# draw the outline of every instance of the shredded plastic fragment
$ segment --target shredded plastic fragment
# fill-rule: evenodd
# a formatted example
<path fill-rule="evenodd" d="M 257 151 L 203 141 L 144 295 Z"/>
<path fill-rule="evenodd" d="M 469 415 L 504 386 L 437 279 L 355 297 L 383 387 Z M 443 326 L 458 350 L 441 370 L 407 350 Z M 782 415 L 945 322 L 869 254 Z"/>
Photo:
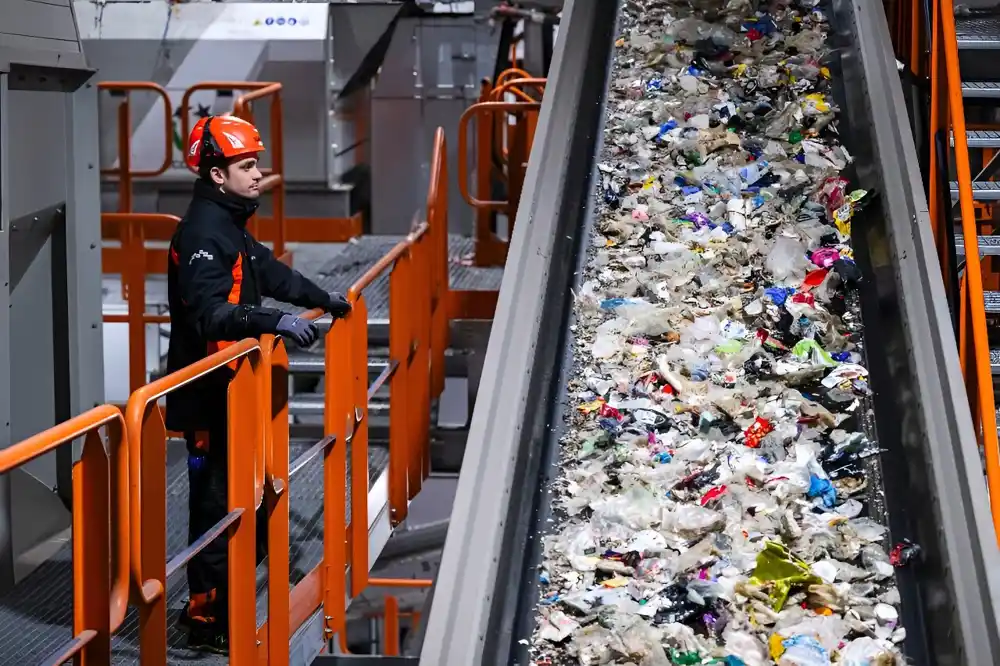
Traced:
<path fill-rule="evenodd" d="M 626 0 L 610 87 L 604 150 L 598 169 L 598 215 L 582 282 L 575 293 L 575 368 L 568 388 L 571 402 L 553 496 L 556 519 L 545 538 L 536 631 L 529 641 L 533 664 L 861 666 L 903 664 L 895 568 L 916 561 L 920 547 L 902 540 L 889 552 L 888 535 L 869 499 L 881 492 L 857 292 L 867 287 L 850 245 L 852 219 L 877 195 L 850 182 L 851 157 L 837 132 L 837 106 L 826 58 L 827 16 L 815 0 L 758 3 L 745 0 Z"/>

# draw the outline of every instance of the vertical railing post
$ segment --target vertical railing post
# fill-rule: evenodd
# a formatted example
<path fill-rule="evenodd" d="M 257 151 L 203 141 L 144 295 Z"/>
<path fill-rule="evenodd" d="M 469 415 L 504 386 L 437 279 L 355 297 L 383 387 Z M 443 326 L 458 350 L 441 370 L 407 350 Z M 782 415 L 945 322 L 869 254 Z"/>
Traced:
<path fill-rule="evenodd" d="M 399 603 L 397 597 L 393 595 L 385 595 L 384 602 L 384 612 L 383 635 L 384 642 L 383 651 L 383 656 L 399 656 L 400 647 L 399 640 L 400 629 L 399 622 Z"/>
<path fill-rule="evenodd" d="M 476 163 L 476 197 L 483 201 L 492 199 L 492 175 L 493 171 L 492 156 L 494 136 L 503 136 L 502 131 L 497 132 L 497 127 L 493 113 L 478 113 L 475 119 L 475 132 L 476 138 L 474 148 Z M 494 263 L 493 245 L 496 241 L 494 231 L 489 227 L 493 213 L 490 208 L 478 206 L 475 209 L 476 231 L 476 260 L 478 265 L 490 265 Z M 489 83 L 485 81 L 481 100 L 489 99 Z M 460 141 L 460 150 L 464 145 L 464 141 Z"/>
<path fill-rule="evenodd" d="M 430 417 L 430 360 L 431 326 L 430 315 L 433 273 L 431 263 L 433 247 L 428 233 L 413 242 L 410 254 L 414 277 L 413 322 L 411 332 L 413 344 L 410 387 L 414 395 L 411 403 L 414 411 L 412 426 L 413 442 L 409 462 L 409 498 L 413 499 L 420 491 L 423 479 L 429 474 L 429 447 L 431 426 Z"/>
<path fill-rule="evenodd" d="M 228 542 L 229 648 L 230 663 L 234 666 L 249 666 L 257 663 L 256 630 L 256 561 L 255 471 L 256 451 L 264 445 L 260 419 L 259 390 L 256 373 L 263 369 L 254 367 L 260 358 L 243 357 L 239 360 L 235 374 L 229 384 L 227 461 L 228 469 L 228 512 L 243 509 L 242 515 L 230 530 Z"/>
<path fill-rule="evenodd" d="M 325 340 L 325 359 L 326 377 L 324 413 L 324 434 L 337 438 L 333 445 L 325 449 L 323 463 L 324 533 L 324 572 L 323 579 L 324 639 L 331 639 L 335 633 L 343 636 L 346 630 L 345 611 L 347 598 L 346 585 L 347 551 L 346 513 L 347 442 L 350 431 L 348 427 L 348 413 L 351 409 L 351 384 L 335 380 L 351 362 L 351 337 L 348 322 L 341 320 L 332 323 Z"/>
<path fill-rule="evenodd" d="M 80 461 L 73 469 L 73 502 L 72 529 L 74 598 L 73 605 L 73 634 L 79 636 L 84 630 L 94 630 L 98 634 L 83 649 L 79 663 L 83 666 L 105 666 L 110 663 L 111 629 L 111 606 L 110 602 L 111 572 L 108 564 L 111 560 L 111 526 L 109 521 L 111 513 L 111 480 L 109 459 L 98 431 L 94 430 L 86 435 Z M 122 447 L 120 426 L 117 433 L 109 433 L 109 441 Z M 118 451 L 112 449 L 112 455 L 118 456 Z"/>
<path fill-rule="evenodd" d="M 271 108 L 271 128 L 273 149 L 272 166 L 273 170 L 280 175 L 281 179 L 274 192 L 272 202 L 275 239 L 274 244 L 274 255 L 280 258 L 285 252 L 286 225 L 285 216 L 285 205 L 286 179 L 284 167 L 283 134 L 283 117 L 281 93 L 280 89 L 274 93 Z"/>
<path fill-rule="evenodd" d="M 126 289 L 129 350 L 129 371 L 130 391 L 134 391 L 146 383 L 146 345 L 145 314 L 145 259 L 144 230 L 141 222 L 129 220 L 121 222 L 122 252 L 122 264 L 123 276 Z"/>
<path fill-rule="evenodd" d="M 130 469 L 136 471 L 131 476 L 130 486 L 133 494 L 138 493 L 138 501 L 141 508 L 141 520 L 133 520 L 131 530 L 139 532 L 140 553 L 139 560 L 142 566 L 142 573 L 148 580 L 166 581 L 166 431 L 155 404 L 146 407 L 142 417 L 141 430 L 137 433 L 129 426 L 130 454 L 141 450 L 141 457 L 130 456 Z M 139 607 L 140 653 L 143 666 L 166 666 L 167 636 L 167 605 L 165 593 L 161 593 L 147 603 L 141 596 L 135 600 Z M 138 438 L 138 444 L 130 443 L 134 438 Z"/>
<path fill-rule="evenodd" d="M 351 553 L 350 560 L 351 576 L 350 597 L 354 598 L 361 594 L 367 586 L 369 568 L 368 513 L 369 470 L 368 453 L 368 436 L 369 428 L 368 405 L 368 314 L 364 296 L 352 294 L 353 308 L 348 320 L 351 328 L 352 342 L 350 371 L 345 379 L 351 386 L 351 421 L 354 425 L 350 447 L 351 487 Z"/>
<path fill-rule="evenodd" d="M 407 393 L 408 385 L 410 351 L 409 347 L 410 337 L 408 333 L 410 311 L 408 300 L 410 296 L 409 281 L 411 277 L 409 264 L 404 255 L 398 259 L 389 277 L 390 343 L 390 359 L 397 362 L 397 368 L 390 381 L 389 436 L 389 469 L 388 473 L 390 517 L 393 527 L 405 519 L 407 513 L 408 453 L 411 434 L 409 430 L 409 405 L 412 395 Z"/>
<path fill-rule="evenodd" d="M 261 403 L 270 417 L 270 423 L 265 433 L 266 458 L 265 465 L 267 482 L 265 492 L 267 507 L 268 575 L 268 606 L 267 635 L 268 666 L 289 666 L 290 614 L 290 599 L 289 578 L 290 574 L 289 491 L 288 357 L 282 338 L 266 334 L 261 340 L 263 365 Z"/>

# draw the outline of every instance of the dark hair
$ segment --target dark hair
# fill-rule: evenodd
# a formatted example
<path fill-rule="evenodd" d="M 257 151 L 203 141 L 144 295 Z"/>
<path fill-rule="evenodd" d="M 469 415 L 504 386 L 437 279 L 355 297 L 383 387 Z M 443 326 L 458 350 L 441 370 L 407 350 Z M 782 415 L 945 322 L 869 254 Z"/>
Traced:
<path fill-rule="evenodd" d="M 223 159 L 202 159 L 199 165 L 198 176 L 209 184 L 214 184 L 211 175 L 211 170 L 216 167 L 220 168 L 221 170 L 225 171 L 228 166 L 227 160 Z"/>

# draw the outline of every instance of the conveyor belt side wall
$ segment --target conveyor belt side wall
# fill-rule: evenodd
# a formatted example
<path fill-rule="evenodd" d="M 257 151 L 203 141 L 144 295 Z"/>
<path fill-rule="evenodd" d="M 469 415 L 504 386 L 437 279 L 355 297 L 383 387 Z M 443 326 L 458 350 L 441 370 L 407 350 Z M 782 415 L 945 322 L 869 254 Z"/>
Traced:
<path fill-rule="evenodd" d="M 880 203 L 857 221 L 854 236 L 858 261 L 871 284 L 861 293 L 880 442 L 886 451 L 883 458 L 889 526 L 895 540 L 907 537 L 923 545 L 924 558 L 919 566 L 898 571 L 910 658 L 925 663 L 999 663 L 994 577 L 1000 569 L 981 464 L 955 346 L 955 338 L 940 273 L 914 147 L 885 19 L 879 7 L 847 0 L 833 2 L 846 106 L 844 130 L 855 153 L 859 186 L 881 192 Z"/>
<path fill-rule="evenodd" d="M 546 103 L 540 116 L 491 336 L 452 516 L 453 528 L 449 533 L 421 655 L 421 663 L 451 666 L 505 663 L 513 653 L 515 617 L 505 609 L 518 605 L 518 592 L 530 535 L 527 528 L 537 500 L 538 480 L 553 414 L 549 397 L 560 387 L 559 360 L 563 357 L 570 292 L 582 240 L 587 237 L 593 189 L 592 176 L 600 144 L 603 103 L 618 6 L 615 0 L 570 0 L 564 7 L 560 29 L 566 33 L 558 42 L 546 90 Z"/>
<path fill-rule="evenodd" d="M 963 385 L 913 144 L 884 16 L 878 3 L 835 0 L 832 6 L 845 104 L 847 143 L 855 152 L 858 186 L 881 192 L 881 200 L 855 222 L 856 254 L 868 282 L 862 298 L 880 441 L 886 449 L 886 506 L 893 539 L 911 538 L 923 546 L 924 559 L 900 574 L 906 625 L 913 634 L 905 647 L 916 663 L 1000 664 L 994 580 L 1000 567 L 979 456 Z M 442 666 L 509 663 L 527 611 L 516 570 L 530 571 L 532 535 L 521 532 L 544 497 L 545 468 L 538 462 L 559 435 L 551 430 L 561 389 L 557 374 L 563 354 L 552 347 L 554 338 L 564 337 L 568 290 L 580 240 L 587 236 L 586 203 L 566 207 L 578 186 L 589 187 L 591 178 L 578 167 L 592 169 L 599 144 L 595 135 L 587 142 L 593 152 L 584 160 L 556 162 L 556 156 L 569 157 L 575 134 L 585 135 L 601 125 L 582 110 L 601 108 L 606 88 L 583 74 L 610 51 L 611 41 L 600 28 L 613 25 L 613 3 L 587 3 L 569 2 L 561 26 L 572 37 L 561 40 L 533 154 L 519 213 L 531 225 L 518 224 L 506 273 L 434 600 L 423 644 L 422 660 Z"/>

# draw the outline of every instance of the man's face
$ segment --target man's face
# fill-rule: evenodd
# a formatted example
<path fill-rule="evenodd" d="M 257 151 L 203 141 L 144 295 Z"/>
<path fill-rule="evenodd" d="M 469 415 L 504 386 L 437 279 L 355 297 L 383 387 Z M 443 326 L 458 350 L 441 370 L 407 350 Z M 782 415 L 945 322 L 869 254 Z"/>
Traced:
<path fill-rule="evenodd" d="M 258 166 L 257 155 L 253 154 L 239 159 L 229 164 L 223 169 L 212 169 L 213 180 L 226 191 L 238 196 L 254 200 L 260 196 L 259 186 L 262 176 Z"/>

